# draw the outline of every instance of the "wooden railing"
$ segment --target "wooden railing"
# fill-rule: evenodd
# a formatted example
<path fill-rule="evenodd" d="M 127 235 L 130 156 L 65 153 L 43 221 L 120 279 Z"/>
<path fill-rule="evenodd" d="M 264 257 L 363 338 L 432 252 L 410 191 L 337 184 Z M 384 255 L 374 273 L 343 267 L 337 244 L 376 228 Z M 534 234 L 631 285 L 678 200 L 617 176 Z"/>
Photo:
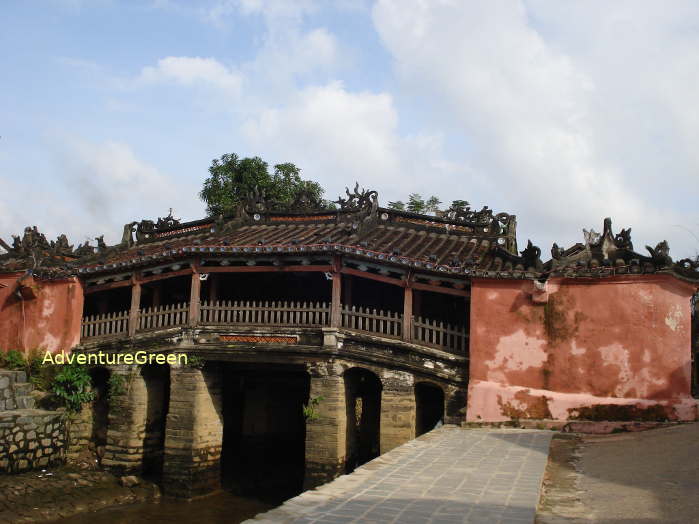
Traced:
<path fill-rule="evenodd" d="M 468 350 L 468 336 L 464 327 L 460 326 L 453 326 L 450 324 L 439 321 L 427 319 L 420 317 L 414 317 L 413 322 L 413 342 L 419 344 L 447 350 L 451 352 L 462 354 L 466 354 Z"/>
<path fill-rule="evenodd" d="M 189 311 L 189 303 L 181 303 L 179 304 L 174 304 L 158 306 L 143 309 L 139 311 L 138 331 L 146 331 L 186 325 L 188 321 Z"/>
<path fill-rule="evenodd" d="M 203 301 L 200 307 L 200 321 L 204 324 L 227 324 L 261 326 L 276 326 L 293 327 L 297 326 L 312 327 L 328 326 L 330 322 L 330 305 L 324 302 L 264 301 Z"/>
<path fill-rule="evenodd" d="M 341 324 L 343 328 L 355 331 L 374 334 L 378 334 L 385 337 L 401 339 L 403 331 L 403 323 L 402 314 L 389 311 L 385 312 L 381 310 L 372 309 L 355 306 L 343 306 L 341 312 L 342 321 Z"/>
<path fill-rule="evenodd" d="M 271 326 L 281 327 L 330 327 L 331 305 L 324 302 L 270 301 L 202 301 L 199 308 L 199 323 L 205 325 Z M 394 339 L 402 339 L 417 344 L 465 355 L 468 351 L 468 336 L 466 328 L 420 317 L 413 317 L 411 337 L 404 332 L 404 319 L 401 313 L 358 306 L 346 306 L 342 305 L 340 327 L 346 330 Z M 189 302 L 141 309 L 138 313 L 137 332 L 154 330 L 187 325 L 189 320 Z M 83 318 L 81 335 L 83 339 L 129 334 L 129 311 Z"/>
<path fill-rule="evenodd" d="M 81 338 L 104 337 L 126 334 L 128 333 L 129 319 L 129 311 L 117 312 L 90 316 L 83 318 L 81 328 Z"/>

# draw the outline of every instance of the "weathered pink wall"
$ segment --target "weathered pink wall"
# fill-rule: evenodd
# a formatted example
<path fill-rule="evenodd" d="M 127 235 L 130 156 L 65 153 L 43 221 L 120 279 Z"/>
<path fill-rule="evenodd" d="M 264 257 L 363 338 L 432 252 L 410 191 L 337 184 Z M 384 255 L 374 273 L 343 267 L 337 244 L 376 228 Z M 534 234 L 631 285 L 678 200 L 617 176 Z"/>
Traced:
<path fill-rule="evenodd" d="M 675 420 L 696 420 L 698 404 L 690 395 L 690 297 L 695 288 L 668 275 L 613 277 L 590 281 L 554 278 L 548 282 L 545 292 L 539 291 L 531 281 L 475 279 L 472 283 L 470 353 L 470 380 L 468 394 L 467 421 L 501 421 L 517 418 L 552 419 L 564 420 L 573 417 L 605 419 L 630 418 L 652 418 L 664 415 Z M 579 412 L 575 408 L 598 406 Z"/>
<path fill-rule="evenodd" d="M 74 278 L 56 281 L 49 281 L 26 279 L 22 281 L 25 300 L 20 300 L 15 294 L 22 273 L 0 274 L 0 351 L 41 349 L 55 352 L 63 350 L 67 351 L 80 342 L 80 327 L 83 305 L 83 291 L 80 282 Z"/>

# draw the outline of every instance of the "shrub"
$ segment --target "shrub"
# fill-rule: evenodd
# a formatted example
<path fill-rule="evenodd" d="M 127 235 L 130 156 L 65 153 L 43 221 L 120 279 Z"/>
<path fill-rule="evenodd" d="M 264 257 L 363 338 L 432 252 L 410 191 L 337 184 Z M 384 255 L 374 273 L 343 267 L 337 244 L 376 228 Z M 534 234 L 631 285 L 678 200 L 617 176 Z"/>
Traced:
<path fill-rule="evenodd" d="M 69 412 L 75 413 L 80 411 L 84 403 L 93 400 L 94 394 L 91 390 L 91 378 L 86 367 L 74 363 L 63 365 L 55 376 L 51 388 L 52 392 L 56 395 Z"/>
<path fill-rule="evenodd" d="M 26 370 L 27 364 L 23 354 L 17 350 L 9 350 L 4 356 L 4 367 L 14 370 Z"/>
<path fill-rule="evenodd" d="M 110 400 L 117 396 L 124 394 L 126 391 L 126 382 L 123 376 L 112 372 L 108 380 L 108 391 L 107 396 Z"/>

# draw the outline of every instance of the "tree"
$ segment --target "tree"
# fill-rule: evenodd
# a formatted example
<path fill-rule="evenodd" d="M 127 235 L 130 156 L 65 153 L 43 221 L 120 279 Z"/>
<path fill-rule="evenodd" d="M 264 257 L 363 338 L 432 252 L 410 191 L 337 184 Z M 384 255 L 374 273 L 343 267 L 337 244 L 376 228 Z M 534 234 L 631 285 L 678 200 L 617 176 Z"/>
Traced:
<path fill-rule="evenodd" d="M 320 202 L 324 190 L 317 182 L 301 179 L 299 168 L 291 163 L 275 164 L 273 174 L 269 173 L 267 163 L 258 157 L 240 159 L 237 154 L 225 154 L 219 159 L 214 159 L 209 169 L 210 176 L 206 179 L 199 196 L 206 203 L 208 216 L 232 214 L 237 207 L 246 200 L 247 196 L 256 188 L 264 192 L 269 200 L 285 204 L 293 203 L 303 192 L 312 202 Z M 321 205 L 328 205 L 323 200 Z"/>
<path fill-rule="evenodd" d="M 392 202 L 388 202 L 388 206 L 390 209 L 401 210 L 405 210 L 405 203 L 401 201 L 396 201 Z"/>
<path fill-rule="evenodd" d="M 435 212 L 439 211 L 439 207 L 441 203 L 441 201 L 435 196 L 431 196 L 425 203 L 425 211 L 427 212 L 431 212 L 435 213 Z"/>
<path fill-rule="evenodd" d="M 413 193 L 409 195 L 409 200 L 407 206 L 407 210 L 413 213 L 422 213 L 425 208 L 425 202 L 421 196 L 417 193 Z"/>

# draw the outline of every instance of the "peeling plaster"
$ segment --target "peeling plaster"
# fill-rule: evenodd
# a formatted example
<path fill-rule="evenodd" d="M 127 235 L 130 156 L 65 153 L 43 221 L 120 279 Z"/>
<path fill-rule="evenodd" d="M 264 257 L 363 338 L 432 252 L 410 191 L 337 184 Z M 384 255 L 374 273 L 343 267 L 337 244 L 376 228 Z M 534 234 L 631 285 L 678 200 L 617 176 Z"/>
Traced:
<path fill-rule="evenodd" d="M 500 379 L 503 374 L 500 370 L 522 370 L 533 367 L 537 368 L 541 367 L 548 357 L 547 353 L 543 350 L 546 345 L 545 340 L 528 337 L 524 331 L 520 330 L 513 334 L 508 336 L 501 337 L 496 348 L 495 358 L 484 363 L 489 368 L 488 379 Z"/>
<path fill-rule="evenodd" d="M 678 329 L 682 320 L 682 312 L 679 307 L 675 305 L 665 318 L 665 324 L 675 333 Z"/>

